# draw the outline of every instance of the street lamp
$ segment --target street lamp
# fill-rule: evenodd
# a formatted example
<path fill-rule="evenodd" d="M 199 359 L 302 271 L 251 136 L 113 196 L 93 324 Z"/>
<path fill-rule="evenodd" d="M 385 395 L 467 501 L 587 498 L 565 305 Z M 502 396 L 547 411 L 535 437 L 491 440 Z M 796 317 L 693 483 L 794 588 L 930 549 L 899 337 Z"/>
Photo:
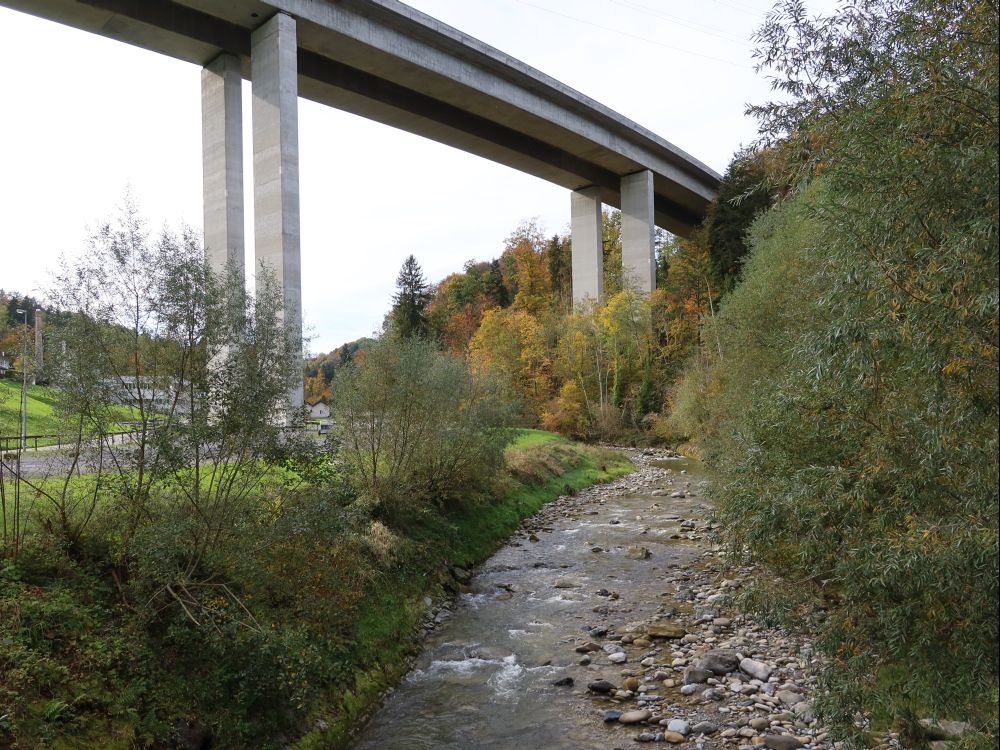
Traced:
<path fill-rule="evenodd" d="M 24 329 L 22 341 L 22 379 L 20 413 L 21 422 L 20 437 L 20 451 L 26 450 L 26 428 L 27 406 L 27 309 L 17 309 L 16 313 L 24 316 Z"/>

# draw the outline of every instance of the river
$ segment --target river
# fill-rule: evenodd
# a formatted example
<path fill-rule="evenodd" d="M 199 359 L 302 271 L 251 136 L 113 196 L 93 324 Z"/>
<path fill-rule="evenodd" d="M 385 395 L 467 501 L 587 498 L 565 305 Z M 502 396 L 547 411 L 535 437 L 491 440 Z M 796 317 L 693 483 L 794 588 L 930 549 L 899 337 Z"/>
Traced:
<path fill-rule="evenodd" d="M 468 586 L 450 609 L 450 615 L 426 640 L 425 649 L 406 678 L 356 738 L 352 750 L 406 748 L 410 750 L 471 749 L 606 749 L 633 742 L 627 727 L 602 721 L 607 700 L 588 691 L 587 684 L 602 678 L 618 684 L 629 671 L 644 672 L 630 652 L 628 665 L 611 664 L 603 651 L 586 658 L 574 648 L 590 639 L 600 642 L 624 633 L 641 632 L 641 624 L 658 618 L 669 623 L 679 604 L 667 594 L 667 581 L 705 555 L 704 522 L 711 509 L 701 496 L 702 483 L 696 462 L 655 453 L 633 451 L 637 472 L 549 504 L 475 572 Z M 571 677 L 573 686 L 552 684 Z M 662 640 L 648 650 L 661 651 Z"/>

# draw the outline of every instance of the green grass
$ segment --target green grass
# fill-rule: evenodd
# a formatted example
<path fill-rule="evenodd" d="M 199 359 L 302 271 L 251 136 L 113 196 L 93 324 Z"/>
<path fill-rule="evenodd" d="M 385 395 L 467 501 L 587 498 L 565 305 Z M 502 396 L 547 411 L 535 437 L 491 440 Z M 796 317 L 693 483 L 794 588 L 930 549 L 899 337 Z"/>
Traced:
<path fill-rule="evenodd" d="M 60 421 L 55 413 L 56 395 L 53 388 L 37 385 L 27 385 L 27 435 L 54 434 L 60 431 Z M 9 380 L 0 380 L 0 436 L 15 436 L 20 435 L 19 410 L 21 391 L 21 383 Z"/>
<path fill-rule="evenodd" d="M 62 421 L 57 413 L 57 390 L 48 386 L 28 384 L 27 389 L 27 406 L 26 435 L 57 435 L 64 431 Z M 20 435 L 21 424 L 19 420 L 21 389 L 21 382 L 0 379 L 0 437 L 15 438 Z M 120 424 L 110 426 L 113 431 L 126 431 L 128 422 L 132 417 L 132 412 L 127 406 L 115 407 L 115 416 L 121 420 Z M 54 445 L 60 442 L 53 437 L 37 441 L 38 446 Z M 12 449 L 15 441 L 0 441 L 0 450 L 7 442 Z M 32 440 L 28 442 L 29 448 L 35 446 L 36 442 Z"/>
<path fill-rule="evenodd" d="M 558 435 L 554 433 L 541 430 L 524 428 L 516 430 L 517 437 L 510 447 L 513 448 L 519 448 L 556 442 L 565 440 Z"/>

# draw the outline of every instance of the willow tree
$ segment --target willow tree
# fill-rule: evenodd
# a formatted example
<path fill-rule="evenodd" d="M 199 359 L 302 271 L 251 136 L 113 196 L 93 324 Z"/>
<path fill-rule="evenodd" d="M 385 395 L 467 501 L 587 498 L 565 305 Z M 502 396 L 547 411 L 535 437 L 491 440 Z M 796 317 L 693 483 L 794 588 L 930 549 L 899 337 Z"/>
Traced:
<path fill-rule="evenodd" d="M 753 268 L 722 310 L 719 333 L 743 344 L 743 353 L 727 352 L 719 370 L 759 368 L 731 378 L 754 390 L 745 400 L 715 406 L 727 450 L 716 453 L 721 498 L 736 550 L 745 558 L 776 567 L 801 585 L 785 590 L 785 597 L 813 590 L 832 604 L 820 640 L 830 659 L 822 710 L 842 735 L 861 745 L 868 730 L 883 732 L 896 725 L 908 746 L 926 742 L 917 719 L 931 717 L 967 720 L 977 730 L 961 740 L 964 745 L 997 746 L 998 522 L 998 13 L 996 3 L 968 0 L 855 0 L 829 18 L 811 18 L 800 0 L 781 2 L 757 34 L 760 67 L 771 70 L 779 101 L 750 108 L 761 122 L 761 144 L 785 156 L 781 178 L 789 188 L 785 218 L 756 226 L 754 254 L 797 266 L 784 276 Z M 752 291 L 771 315 L 739 315 Z M 754 358 L 771 333 L 787 341 L 780 351 Z M 774 285 L 796 279 L 802 294 L 776 293 Z"/>

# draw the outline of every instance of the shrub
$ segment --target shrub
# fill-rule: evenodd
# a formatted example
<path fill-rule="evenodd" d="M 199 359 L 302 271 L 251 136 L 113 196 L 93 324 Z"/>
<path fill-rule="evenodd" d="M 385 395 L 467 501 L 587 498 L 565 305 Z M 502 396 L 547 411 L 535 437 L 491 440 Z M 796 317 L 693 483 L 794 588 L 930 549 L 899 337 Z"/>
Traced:
<path fill-rule="evenodd" d="M 723 395 L 710 401 L 705 452 L 719 476 L 717 492 L 735 554 L 777 571 L 835 602 L 819 640 L 830 658 L 822 709 L 840 734 L 862 744 L 868 730 L 884 731 L 895 723 L 908 746 L 924 742 L 915 719 L 930 716 L 971 721 L 979 730 L 965 744 L 995 747 L 997 731 L 998 547 L 998 175 L 996 6 L 987 3 L 859 0 L 831 19 L 813 22 L 800 2 L 785 2 L 760 32 L 763 59 L 778 70 L 787 101 L 758 108 L 767 136 L 784 143 L 794 196 L 755 223 L 744 281 L 726 300 L 715 328 L 722 346 L 713 369 Z"/>
<path fill-rule="evenodd" d="M 462 360 L 437 350 L 432 343 L 418 339 L 400 339 L 387 334 L 369 349 L 361 360 L 339 371 L 333 391 L 335 425 L 340 444 L 339 455 L 356 490 L 381 520 L 391 520 L 403 508 L 420 508 L 430 504 L 445 505 L 469 499 L 485 491 L 503 462 L 503 448 L 511 437 L 502 426 L 509 418 L 495 387 L 484 376 L 474 376 Z"/>

